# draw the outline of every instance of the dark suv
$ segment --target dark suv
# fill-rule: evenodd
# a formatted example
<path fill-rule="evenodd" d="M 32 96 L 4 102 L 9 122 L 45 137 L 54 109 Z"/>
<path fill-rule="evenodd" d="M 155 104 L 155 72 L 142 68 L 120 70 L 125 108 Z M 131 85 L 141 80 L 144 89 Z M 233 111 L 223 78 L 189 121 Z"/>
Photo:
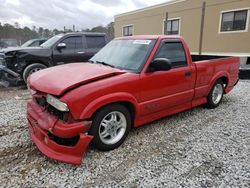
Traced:
<path fill-rule="evenodd" d="M 12 49 L 6 49 L 0 52 L 0 85 L 8 86 L 11 85 L 15 85 L 22 81 L 26 81 L 29 75 L 35 72 L 45 68 L 53 66 L 67 63 L 78 62 L 85 62 L 87 61 L 104 46 L 106 45 L 107 41 L 105 34 L 101 33 L 82 33 L 78 32 L 76 33 L 60 34 L 55 36 L 51 38 L 45 42 L 39 47 L 35 47 Z"/>

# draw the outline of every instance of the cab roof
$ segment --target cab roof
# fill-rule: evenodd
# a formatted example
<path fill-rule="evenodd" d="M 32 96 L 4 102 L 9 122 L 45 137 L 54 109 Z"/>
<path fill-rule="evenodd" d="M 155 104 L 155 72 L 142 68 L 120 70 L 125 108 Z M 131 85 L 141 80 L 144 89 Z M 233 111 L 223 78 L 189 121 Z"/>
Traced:
<path fill-rule="evenodd" d="M 152 40 L 156 39 L 154 40 L 159 39 L 167 39 L 165 38 L 174 39 L 182 39 L 184 38 L 178 35 L 135 35 L 131 36 L 127 36 L 115 38 L 118 39 L 122 40 L 127 39 L 127 40 L 129 39 L 134 40 L 138 39 L 138 40 L 142 39 L 140 40 L 147 39 Z"/>

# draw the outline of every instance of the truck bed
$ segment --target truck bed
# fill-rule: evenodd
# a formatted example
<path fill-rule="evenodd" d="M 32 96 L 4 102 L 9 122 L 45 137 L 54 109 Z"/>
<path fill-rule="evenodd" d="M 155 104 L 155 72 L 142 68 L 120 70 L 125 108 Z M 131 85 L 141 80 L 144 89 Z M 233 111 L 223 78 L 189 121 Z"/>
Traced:
<path fill-rule="evenodd" d="M 191 55 L 193 63 L 194 62 L 206 60 L 212 60 L 226 58 L 230 57 L 228 56 L 222 56 L 208 55 Z"/>
<path fill-rule="evenodd" d="M 240 60 L 238 57 L 206 56 L 193 56 L 191 57 L 198 61 L 193 62 L 196 68 L 197 73 L 196 74 L 196 97 L 202 97 L 202 95 L 207 94 L 210 89 L 211 83 L 212 85 L 211 81 L 215 80 L 214 77 L 218 77 L 218 75 L 225 76 L 225 78 L 224 82 L 227 86 L 226 91 L 233 87 L 235 83 L 236 83 L 238 79 L 239 69 L 239 64 Z"/>

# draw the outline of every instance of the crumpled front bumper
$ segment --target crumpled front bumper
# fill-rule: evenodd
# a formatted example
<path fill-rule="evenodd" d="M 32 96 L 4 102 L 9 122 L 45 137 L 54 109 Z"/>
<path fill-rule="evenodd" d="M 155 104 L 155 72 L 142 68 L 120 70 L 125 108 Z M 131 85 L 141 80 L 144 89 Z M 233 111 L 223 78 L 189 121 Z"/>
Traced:
<path fill-rule="evenodd" d="M 93 137 L 86 134 L 86 133 L 90 126 L 90 122 L 79 122 L 72 124 L 68 124 L 56 118 L 56 117 L 49 113 L 41 107 L 34 101 L 32 99 L 28 101 L 27 108 L 27 117 L 29 125 L 31 138 L 41 152 L 50 158 L 67 163 L 70 163 L 76 165 L 80 165 L 82 160 L 83 155 L 87 148 Z M 76 144 L 71 146 L 65 145 L 61 145 L 63 144 L 57 142 L 51 135 L 55 136 L 61 139 L 69 139 L 73 137 L 80 136 Z"/>
<path fill-rule="evenodd" d="M 18 83 L 22 81 L 22 79 L 21 75 L 9 69 L 3 65 L 0 65 L 0 85 L 7 87 L 10 86 L 14 86 L 18 84 Z"/>

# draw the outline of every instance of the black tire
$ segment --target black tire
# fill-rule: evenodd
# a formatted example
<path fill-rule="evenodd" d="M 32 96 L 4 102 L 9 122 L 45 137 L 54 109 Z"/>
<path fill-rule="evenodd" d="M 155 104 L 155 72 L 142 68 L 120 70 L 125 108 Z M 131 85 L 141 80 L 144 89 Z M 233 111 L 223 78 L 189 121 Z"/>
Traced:
<path fill-rule="evenodd" d="M 221 102 L 223 98 L 224 90 L 224 85 L 223 81 L 219 79 L 220 80 L 217 80 L 211 89 L 207 98 L 207 107 L 211 109 L 216 108 Z M 213 93 L 216 87 L 217 86 L 222 87 L 222 91 L 221 96 L 218 100 L 218 101 L 213 100 Z"/>
<path fill-rule="evenodd" d="M 25 82 L 26 84 L 27 82 L 27 78 L 33 73 L 40 70 L 47 68 L 45 65 L 38 63 L 33 63 L 35 64 L 30 64 L 30 65 L 26 67 L 23 73 L 23 79 Z"/>
<path fill-rule="evenodd" d="M 88 133 L 94 137 L 92 143 L 96 148 L 103 151 L 107 151 L 112 150 L 118 147 L 123 143 L 127 136 L 131 128 L 131 115 L 127 108 L 120 104 L 112 104 L 105 107 L 104 107 L 95 113 L 92 120 L 93 120 L 91 127 Z M 99 130 L 101 130 L 101 124 L 106 116 L 107 118 L 109 114 L 114 112 L 115 114 L 115 112 L 122 113 L 124 116 L 126 120 L 126 129 L 123 130 L 123 132 L 125 131 L 124 135 L 115 143 L 109 144 L 103 142 L 100 136 Z M 108 127 L 112 126 L 113 125 L 108 125 Z M 119 131 L 119 129 L 115 131 Z"/>

